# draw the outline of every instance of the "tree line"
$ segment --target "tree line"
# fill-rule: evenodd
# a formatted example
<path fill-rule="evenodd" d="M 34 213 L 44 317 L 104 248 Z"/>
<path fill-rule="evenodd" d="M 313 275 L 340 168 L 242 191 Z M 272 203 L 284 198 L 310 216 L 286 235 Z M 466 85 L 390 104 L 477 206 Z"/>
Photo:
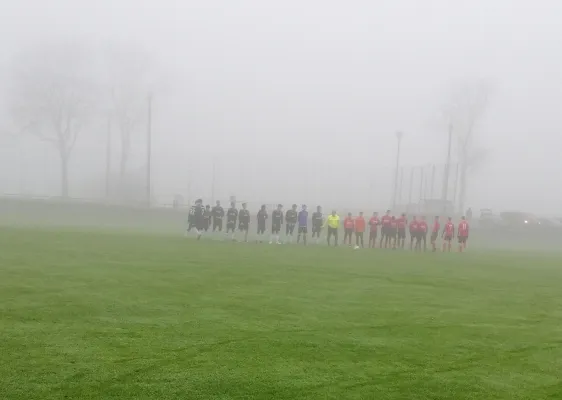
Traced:
<path fill-rule="evenodd" d="M 67 198 L 69 194 L 68 167 L 78 138 L 92 125 L 100 126 L 100 122 L 105 121 L 108 132 L 117 131 L 120 140 L 118 176 L 122 187 L 125 183 L 131 151 L 131 143 L 133 136 L 145 132 L 147 121 L 147 98 L 162 74 L 157 75 L 154 60 L 141 50 L 130 47 L 109 47 L 101 49 L 79 43 L 68 42 L 49 44 L 23 49 L 13 60 L 7 93 L 8 115 L 12 117 L 7 130 L 15 134 L 30 135 L 50 145 L 57 153 L 60 163 L 60 195 Z M 440 124 L 436 127 L 443 132 L 450 130 L 454 136 L 454 149 L 459 167 L 459 207 L 464 210 L 469 177 L 472 171 L 486 159 L 488 152 L 479 145 L 477 135 L 488 105 L 492 87 L 488 81 L 478 80 L 465 80 L 452 85 L 439 114 Z M 109 175 L 111 166 L 108 156 L 106 170 Z M 108 136 L 108 147 L 111 142 Z"/>

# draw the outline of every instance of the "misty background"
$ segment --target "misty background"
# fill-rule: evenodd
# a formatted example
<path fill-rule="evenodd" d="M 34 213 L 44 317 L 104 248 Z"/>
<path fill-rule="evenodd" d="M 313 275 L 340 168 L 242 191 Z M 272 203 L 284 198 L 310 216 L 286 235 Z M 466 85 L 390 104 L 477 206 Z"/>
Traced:
<path fill-rule="evenodd" d="M 459 99 L 472 91 L 485 95 L 486 101 L 480 106 L 469 148 L 480 157 L 468 169 L 465 206 L 559 214 L 562 189 L 554 179 L 562 173 L 560 155 L 562 116 L 562 58 L 558 43 L 562 33 L 562 2 L 553 1 L 496 0 L 358 1 L 239 1 L 103 0 L 92 2 L 63 0 L 3 2 L 0 17 L 0 193 L 52 196 L 61 195 L 60 155 L 54 145 L 37 137 L 39 127 L 47 129 L 34 111 L 45 108 L 44 82 L 54 77 L 88 105 L 77 112 L 80 127 L 68 161 L 68 196 L 101 199 L 106 196 L 107 126 L 111 115 L 111 187 L 128 183 L 142 193 L 146 167 L 147 110 L 148 94 L 152 93 L 152 193 L 156 203 L 171 203 L 174 194 L 211 199 L 215 175 L 214 197 L 226 202 L 229 196 L 256 202 L 289 202 L 382 209 L 391 205 L 396 157 L 396 131 L 403 132 L 400 164 L 406 167 L 446 163 L 448 123 L 454 124 L 452 163 L 462 163 L 466 123 L 459 115 L 466 111 Z M 121 168 L 124 131 L 129 141 L 126 166 Z M 438 176 L 435 193 L 441 196 L 441 183 Z"/>

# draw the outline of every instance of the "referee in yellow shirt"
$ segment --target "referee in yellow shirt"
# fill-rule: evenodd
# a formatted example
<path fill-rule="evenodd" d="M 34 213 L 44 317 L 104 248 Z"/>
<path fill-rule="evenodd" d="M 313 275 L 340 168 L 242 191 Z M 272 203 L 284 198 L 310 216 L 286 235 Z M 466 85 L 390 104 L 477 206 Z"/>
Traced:
<path fill-rule="evenodd" d="M 330 246 L 330 241 L 332 236 L 334 236 L 335 240 L 335 246 L 339 245 L 338 244 L 338 233 L 340 221 L 340 217 L 337 214 L 335 210 L 333 210 L 331 214 L 327 218 L 325 224 L 328 228 L 327 239 L 328 246 Z"/>

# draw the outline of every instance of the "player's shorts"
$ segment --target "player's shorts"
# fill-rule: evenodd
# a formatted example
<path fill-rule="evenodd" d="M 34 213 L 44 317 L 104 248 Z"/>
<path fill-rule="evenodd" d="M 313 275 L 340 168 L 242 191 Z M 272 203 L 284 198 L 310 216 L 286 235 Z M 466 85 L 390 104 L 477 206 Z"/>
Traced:
<path fill-rule="evenodd" d="M 364 232 L 360 232 L 356 231 L 355 233 L 356 237 L 362 237 L 364 234 Z"/>
<path fill-rule="evenodd" d="M 438 236 L 438 232 L 432 232 L 431 239 L 432 242 L 435 242 L 437 240 Z"/>
<path fill-rule="evenodd" d="M 406 230 L 404 229 L 398 229 L 398 239 L 405 239 L 406 237 Z"/>
<path fill-rule="evenodd" d="M 418 232 L 418 240 L 423 240 L 424 242 L 426 241 L 427 233 L 428 232 Z"/>
<path fill-rule="evenodd" d="M 337 239 L 338 233 L 338 228 L 328 227 L 328 240 L 332 235 L 335 236 Z"/>
<path fill-rule="evenodd" d="M 353 232 L 354 232 L 353 228 L 345 228 L 345 235 L 348 236 L 352 236 Z"/>
<path fill-rule="evenodd" d="M 453 236 L 451 235 L 445 235 L 444 238 L 445 241 L 451 241 L 453 238 Z"/>
<path fill-rule="evenodd" d="M 202 217 L 198 220 L 192 221 L 191 225 L 197 229 L 199 231 L 205 230 L 207 227 L 207 221 L 205 221 Z"/>
<path fill-rule="evenodd" d="M 295 227 L 295 223 L 287 223 L 286 228 L 286 233 L 292 235 L 294 231 Z"/>
<path fill-rule="evenodd" d="M 236 223 L 231 221 L 226 223 L 226 229 L 227 233 L 231 231 L 233 232 L 235 231 Z"/>
<path fill-rule="evenodd" d="M 222 231 L 223 227 L 223 223 L 222 219 L 220 220 L 213 220 L 213 231 Z"/>
<path fill-rule="evenodd" d="M 299 234 L 307 234 L 308 231 L 306 226 L 299 226 L 298 231 Z"/>
<path fill-rule="evenodd" d="M 322 226 L 320 225 L 317 226 L 313 225 L 312 228 L 312 232 L 313 236 L 315 234 L 319 235 L 321 231 Z"/>
<path fill-rule="evenodd" d="M 388 235 L 388 232 L 389 228 L 384 226 L 382 226 L 381 229 L 381 234 L 383 237 Z"/>
<path fill-rule="evenodd" d="M 238 230 L 241 231 L 248 231 L 249 227 L 249 224 L 245 222 L 240 222 L 238 226 Z"/>
<path fill-rule="evenodd" d="M 273 223 L 272 226 L 272 233 L 275 234 L 279 234 L 281 230 L 281 224 L 279 223 Z"/>
<path fill-rule="evenodd" d="M 458 236 L 458 242 L 461 244 L 463 244 L 467 242 L 468 237 L 466 236 Z"/>
<path fill-rule="evenodd" d="M 369 239 L 372 240 L 376 239 L 377 237 L 377 232 L 376 230 L 374 231 L 370 231 L 369 235 Z"/>
<path fill-rule="evenodd" d="M 396 228 L 389 227 L 387 231 L 387 236 L 392 237 L 390 238 L 395 238 L 397 234 L 397 232 Z"/>
<path fill-rule="evenodd" d="M 261 222 L 263 223 L 258 223 L 257 233 L 260 234 L 261 234 L 265 233 L 266 227 L 266 226 L 265 222 Z"/>

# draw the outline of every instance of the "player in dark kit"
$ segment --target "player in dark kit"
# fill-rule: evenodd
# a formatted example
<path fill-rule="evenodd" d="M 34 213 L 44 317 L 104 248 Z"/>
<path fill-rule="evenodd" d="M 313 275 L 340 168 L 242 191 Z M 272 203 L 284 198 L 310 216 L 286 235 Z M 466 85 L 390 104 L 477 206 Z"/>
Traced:
<path fill-rule="evenodd" d="M 301 235 L 303 236 L 303 241 L 305 246 L 307 244 L 308 220 L 308 215 L 307 206 L 303 205 L 301 210 L 298 214 L 298 230 L 297 243 L 301 242 L 300 241 Z"/>
<path fill-rule="evenodd" d="M 234 202 L 233 203 L 232 201 L 231 206 L 228 210 L 226 215 L 227 219 L 226 227 L 226 231 L 225 233 L 227 237 L 230 232 L 232 238 L 230 239 L 235 240 L 236 222 L 237 224 L 238 215 L 238 211 Z"/>
<path fill-rule="evenodd" d="M 323 217 L 322 210 L 321 206 L 317 206 L 317 211 L 312 214 L 312 236 L 313 240 L 316 236 L 316 243 L 318 244 L 320 240 L 320 235 L 323 223 L 324 223 Z"/>
<path fill-rule="evenodd" d="M 262 205 L 260 210 L 258 211 L 257 216 L 257 231 L 258 239 L 255 241 L 261 243 L 263 242 L 263 235 L 265 234 L 266 228 L 266 221 L 268 217 L 267 211 L 265 205 Z"/>
<path fill-rule="evenodd" d="M 298 216 L 297 209 L 297 205 L 293 203 L 292 208 L 292 209 L 287 211 L 285 215 L 287 241 L 290 243 L 292 242 L 293 234 L 295 227 L 297 223 Z"/>
<path fill-rule="evenodd" d="M 280 235 L 281 227 L 283 224 L 283 213 L 282 208 L 284 207 L 280 204 L 278 204 L 277 209 L 272 212 L 272 233 L 271 238 L 269 243 L 271 244 L 275 241 L 277 244 L 281 244 L 280 239 Z"/>
<path fill-rule="evenodd" d="M 247 242 L 249 228 L 250 222 L 250 214 L 248 210 L 247 209 L 247 205 L 246 203 L 242 203 L 242 208 L 239 212 L 238 217 L 239 224 L 238 225 L 238 230 L 242 232 L 244 232 L 244 242 Z"/>
<path fill-rule="evenodd" d="M 222 232 L 223 226 L 223 220 L 225 215 L 225 211 L 224 210 L 220 204 L 220 201 L 216 201 L 216 205 L 212 210 L 211 215 L 212 213 L 213 225 L 213 232 L 217 231 Z"/>
<path fill-rule="evenodd" d="M 205 207 L 204 216 L 204 230 L 207 232 L 211 224 L 211 210 L 210 205 L 206 205 Z"/>
<path fill-rule="evenodd" d="M 204 217 L 205 209 L 202 204 L 202 200 L 199 198 L 191 208 L 188 217 L 188 229 L 186 233 L 190 231 L 194 227 L 195 227 L 198 241 L 201 237 L 202 233 L 205 228 L 205 222 Z"/>

